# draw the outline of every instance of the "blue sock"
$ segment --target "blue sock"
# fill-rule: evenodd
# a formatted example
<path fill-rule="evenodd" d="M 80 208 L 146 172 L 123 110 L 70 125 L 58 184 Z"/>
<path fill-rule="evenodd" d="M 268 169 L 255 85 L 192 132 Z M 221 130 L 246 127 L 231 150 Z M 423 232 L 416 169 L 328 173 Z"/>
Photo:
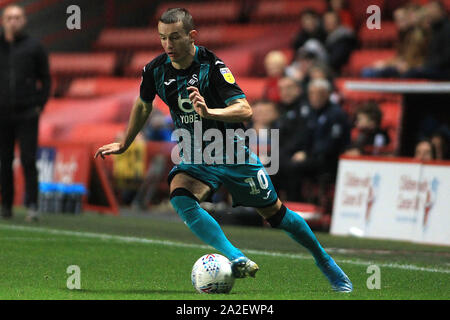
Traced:
<path fill-rule="evenodd" d="M 184 194 L 180 195 L 172 196 L 170 201 L 177 212 L 185 223 L 197 237 L 198 237 L 203 241 L 216 249 L 226 256 L 230 260 L 245 256 L 242 252 L 231 244 L 225 235 L 217 222 L 209 213 L 205 211 L 193 197 Z"/>
<path fill-rule="evenodd" d="M 321 264 L 325 262 L 329 259 L 329 255 L 325 251 L 320 244 L 312 231 L 306 222 L 301 216 L 287 208 L 283 205 L 279 212 L 267 219 L 272 226 L 284 230 L 290 237 L 310 251 L 318 264 Z"/>

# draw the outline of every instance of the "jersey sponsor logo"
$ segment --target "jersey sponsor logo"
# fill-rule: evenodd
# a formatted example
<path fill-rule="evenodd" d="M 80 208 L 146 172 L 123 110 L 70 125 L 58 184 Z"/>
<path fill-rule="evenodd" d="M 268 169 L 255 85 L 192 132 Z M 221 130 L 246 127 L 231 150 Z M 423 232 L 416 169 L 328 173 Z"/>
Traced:
<path fill-rule="evenodd" d="M 174 79 L 170 79 L 167 81 L 163 83 L 168 86 L 169 85 L 176 80 Z"/>
<path fill-rule="evenodd" d="M 230 69 L 226 67 L 224 68 L 220 68 L 220 71 L 226 82 L 231 83 L 229 84 L 233 84 L 235 83 L 235 79 L 230 70 L 228 70 Z"/>
<path fill-rule="evenodd" d="M 189 113 L 193 111 L 194 111 L 194 107 L 191 102 L 189 98 L 181 98 L 180 94 L 179 96 L 178 94 L 178 103 L 179 109 L 183 111 L 184 112 Z"/>

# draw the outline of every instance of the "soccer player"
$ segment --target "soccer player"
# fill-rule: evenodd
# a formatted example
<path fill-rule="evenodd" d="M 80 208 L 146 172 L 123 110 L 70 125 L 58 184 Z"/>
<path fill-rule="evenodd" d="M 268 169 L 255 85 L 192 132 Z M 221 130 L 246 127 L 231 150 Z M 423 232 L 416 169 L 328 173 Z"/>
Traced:
<path fill-rule="evenodd" d="M 183 8 L 172 8 L 162 14 L 158 24 L 158 30 L 164 52 L 149 63 L 143 68 L 140 96 L 136 101 L 131 112 L 129 124 L 123 141 L 104 145 L 97 150 L 95 157 L 123 153 L 130 145 L 143 126 L 152 110 L 152 102 L 156 94 L 168 105 L 176 128 L 187 130 L 194 135 L 200 123 L 202 130 L 215 129 L 225 134 L 230 129 L 244 128 L 242 122 L 251 119 L 252 109 L 230 71 L 222 61 L 206 48 L 194 44 L 197 35 L 191 14 Z M 285 207 L 278 198 L 277 194 L 265 169 L 255 154 L 250 151 L 247 145 L 236 143 L 243 138 L 236 135 L 232 138 L 238 147 L 232 156 L 224 151 L 224 157 L 236 157 L 238 153 L 245 153 L 246 164 L 226 163 L 210 164 L 185 161 L 189 155 L 186 151 L 180 156 L 183 160 L 169 172 L 170 200 L 177 213 L 196 236 L 219 251 L 230 259 L 234 275 L 238 278 L 249 276 L 254 277 L 259 267 L 229 241 L 218 224 L 199 204 L 223 184 L 232 195 L 234 206 L 238 205 L 255 207 L 259 214 L 267 220 L 272 227 L 284 230 L 288 235 L 311 252 L 319 268 L 329 280 L 333 289 L 340 292 L 352 292 L 352 282 L 322 247 L 305 221 L 296 213 Z M 193 146 L 194 154 L 199 144 L 193 139 L 187 143 Z"/>

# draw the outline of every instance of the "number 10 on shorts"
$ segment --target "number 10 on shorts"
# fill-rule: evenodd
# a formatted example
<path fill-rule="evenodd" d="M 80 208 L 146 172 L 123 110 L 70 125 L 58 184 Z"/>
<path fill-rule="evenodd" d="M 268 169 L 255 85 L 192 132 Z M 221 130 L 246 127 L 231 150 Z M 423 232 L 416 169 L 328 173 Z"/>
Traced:
<path fill-rule="evenodd" d="M 257 178 L 259 185 L 262 190 L 266 190 L 267 189 L 269 185 L 268 180 L 265 174 L 263 169 L 260 169 L 257 174 Z M 260 193 L 260 190 L 258 189 L 254 180 L 252 177 L 248 177 L 244 181 L 249 184 L 251 189 L 250 193 L 251 195 L 255 195 Z"/>

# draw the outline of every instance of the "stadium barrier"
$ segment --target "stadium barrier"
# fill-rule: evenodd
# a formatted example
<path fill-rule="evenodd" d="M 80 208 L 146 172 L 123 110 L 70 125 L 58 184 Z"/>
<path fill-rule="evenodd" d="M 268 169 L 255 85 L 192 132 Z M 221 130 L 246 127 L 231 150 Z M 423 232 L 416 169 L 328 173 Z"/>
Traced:
<path fill-rule="evenodd" d="M 450 188 L 450 161 L 441 161 L 423 162 L 409 158 L 353 157 L 342 156 L 339 163 L 338 173 L 331 225 L 331 233 L 337 235 L 351 235 L 363 237 L 402 240 L 424 243 L 444 245 L 450 245 L 450 198 L 447 193 Z"/>

